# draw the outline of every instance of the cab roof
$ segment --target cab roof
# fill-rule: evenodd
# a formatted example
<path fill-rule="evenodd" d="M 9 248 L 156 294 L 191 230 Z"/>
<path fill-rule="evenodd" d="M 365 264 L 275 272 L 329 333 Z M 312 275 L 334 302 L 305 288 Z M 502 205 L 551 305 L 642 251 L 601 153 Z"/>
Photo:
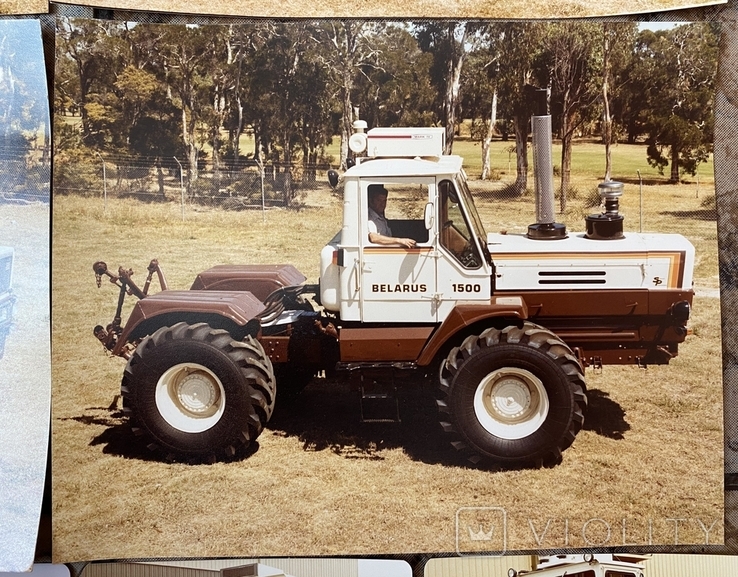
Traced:
<path fill-rule="evenodd" d="M 463 160 L 459 155 L 445 155 L 440 157 L 412 158 L 363 158 L 353 167 L 346 171 L 344 178 L 402 177 L 447 175 L 452 175 L 461 171 Z"/>

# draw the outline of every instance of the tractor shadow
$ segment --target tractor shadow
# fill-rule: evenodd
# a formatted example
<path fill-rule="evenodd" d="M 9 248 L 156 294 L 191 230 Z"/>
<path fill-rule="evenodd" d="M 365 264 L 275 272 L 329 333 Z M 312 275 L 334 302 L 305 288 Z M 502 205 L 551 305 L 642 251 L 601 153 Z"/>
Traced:
<path fill-rule="evenodd" d="M 128 422 L 119 406 L 115 402 L 107 407 L 87 407 L 82 415 L 60 419 L 98 428 L 104 427 L 103 431 L 93 437 L 89 443 L 90 447 L 101 446 L 103 454 L 113 455 L 125 458 L 146 461 L 158 461 L 156 454 L 149 450 L 143 442 L 138 437 L 134 435 Z"/>
<path fill-rule="evenodd" d="M 266 428 L 278 436 L 299 438 L 305 452 L 329 451 L 348 459 L 383 460 L 383 451 L 400 448 L 414 459 L 429 463 L 447 463 L 456 452 L 446 449 L 447 444 L 437 422 L 435 403 L 430 393 L 424 390 L 423 384 L 415 383 L 398 385 L 399 422 L 362 422 L 362 410 L 359 391 L 335 379 L 316 379 L 295 398 L 281 403 L 278 395 L 274 413 Z M 391 401 L 385 399 L 379 402 L 369 403 L 364 407 L 365 414 L 377 418 L 394 418 L 398 412 Z"/>
<path fill-rule="evenodd" d="M 149 448 L 145 437 L 140 437 L 134 434 L 131 427 L 120 406 L 120 400 L 117 396 L 109 407 L 87 407 L 82 415 L 59 419 L 63 421 L 73 421 L 84 425 L 104 428 L 101 432 L 93 437 L 88 444 L 90 447 L 101 446 L 103 454 L 147 462 L 175 462 L 159 451 Z M 258 450 L 259 444 L 255 442 L 232 460 L 239 460 L 248 457 Z M 203 464 L 201 461 L 197 463 L 193 461 L 192 464 Z M 178 460 L 177 462 L 186 463 Z"/>
<path fill-rule="evenodd" d="M 361 422 L 362 411 L 358 391 L 343 382 L 331 379 L 315 379 L 301 394 L 287 402 L 281 402 L 278 396 L 274 412 L 265 430 L 279 436 L 299 439 L 303 451 L 312 452 L 329 451 L 346 459 L 383 460 L 386 450 L 401 449 L 412 459 L 420 462 L 466 468 L 475 467 L 450 445 L 448 438 L 441 429 L 432 389 L 429 384 L 415 381 L 398 385 L 399 422 Z M 149 449 L 143 439 L 134 434 L 117 401 L 106 407 L 87 407 L 82 415 L 63 419 L 104 430 L 91 439 L 89 446 L 101 446 L 104 454 L 148 462 L 162 462 L 162 454 Z M 625 410 L 604 391 L 592 389 L 588 391 L 589 402 L 583 429 L 611 439 L 622 440 L 630 427 L 625 418 Z M 245 458 L 259 450 L 259 443 L 255 442 L 238 460 Z M 373 412 L 373 416 L 394 416 L 393 406 L 389 411 Z M 490 471 L 507 470 L 511 469 L 492 465 L 483 467 Z"/>
<path fill-rule="evenodd" d="M 591 431 L 609 439 L 622 440 L 625 438 L 625 433 L 631 428 L 625 418 L 626 414 L 621 406 L 610 398 L 609 393 L 596 389 L 590 389 L 587 391 L 588 403 L 583 430 Z"/>
<path fill-rule="evenodd" d="M 402 449 L 411 459 L 427 463 L 468 468 L 472 466 L 460 453 L 451 447 L 449 439 L 441 429 L 435 401 L 430 387 L 424 382 L 398 386 L 399 423 L 361 423 L 361 408 L 358 392 L 344 384 L 316 379 L 292 402 L 280 404 L 278 396 L 276 409 L 266 428 L 276 435 L 299 438 L 304 451 L 318 452 L 327 450 L 348 459 L 383 460 L 383 450 Z M 630 427 L 625 418 L 625 411 L 603 391 L 593 389 L 588 392 L 589 404 L 585 420 L 584 429 L 611 439 L 622 440 Z M 509 470 L 509 467 L 486 466 L 487 470 Z"/>

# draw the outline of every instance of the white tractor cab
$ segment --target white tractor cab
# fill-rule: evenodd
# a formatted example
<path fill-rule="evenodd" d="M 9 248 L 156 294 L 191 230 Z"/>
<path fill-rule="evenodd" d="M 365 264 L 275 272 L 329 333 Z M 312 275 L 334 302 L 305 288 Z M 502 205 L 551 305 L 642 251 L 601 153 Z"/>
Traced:
<path fill-rule="evenodd" d="M 643 577 L 644 573 L 644 562 L 649 559 L 649 555 L 627 554 L 594 554 L 588 553 L 583 555 L 561 555 L 545 557 L 540 557 L 536 569 L 529 571 L 517 571 L 513 569 L 508 570 L 508 577 Z"/>
<path fill-rule="evenodd" d="M 360 161 L 345 173 L 343 226 L 340 235 L 323 250 L 321 257 L 321 302 L 326 309 L 339 312 L 342 319 L 369 322 L 436 322 L 445 319 L 458 301 L 489 301 L 492 290 L 492 262 L 487 248 L 486 235 L 469 192 L 460 156 L 442 156 L 443 129 L 383 129 L 376 145 L 374 131 L 370 131 L 368 140 L 377 157 L 371 160 Z M 388 208 L 386 214 L 394 237 L 412 238 L 417 244 L 414 248 L 372 244 L 369 239 L 368 189 L 378 184 L 388 192 Z M 384 158 L 384 142 L 389 141 L 391 153 L 396 149 L 395 139 L 408 139 L 405 146 L 411 154 L 415 151 L 413 144 L 417 139 L 426 153 L 431 141 L 438 149 L 433 157 Z"/>

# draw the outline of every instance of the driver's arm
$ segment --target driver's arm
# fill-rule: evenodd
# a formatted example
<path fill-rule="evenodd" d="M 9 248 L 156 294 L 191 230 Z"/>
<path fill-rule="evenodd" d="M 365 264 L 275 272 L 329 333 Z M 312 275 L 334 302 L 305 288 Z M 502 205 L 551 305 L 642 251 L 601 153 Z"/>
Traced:
<path fill-rule="evenodd" d="M 417 245 L 414 239 L 398 237 L 394 237 L 382 235 L 377 232 L 376 224 L 370 220 L 368 223 L 369 232 L 368 237 L 370 243 L 382 245 L 399 245 L 408 248 L 413 248 Z"/>
<path fill-rule="evenodd" d="M 392 237 L 385 236 L 371 231 L 368 236 L 371 243 L 383 245 L 400 245 L 406 248 L 414 248 L 416 245 L 416 241 L 410 238 Z"/>

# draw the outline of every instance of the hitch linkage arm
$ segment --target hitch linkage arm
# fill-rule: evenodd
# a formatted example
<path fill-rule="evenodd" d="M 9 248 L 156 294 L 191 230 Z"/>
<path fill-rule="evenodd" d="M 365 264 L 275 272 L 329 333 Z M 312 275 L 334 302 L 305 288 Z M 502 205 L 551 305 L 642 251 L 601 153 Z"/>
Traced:
<path fill-rule="evenodd" d="M 117 275 L 112 274 L 108 269 L 107 264 L 102 261 L 94 262 L 93 267 L 98 288 L 100 289 L 103 275 L 108 276 L 111 283 L 119 287 L 119 296 L 115 315 L 113 321 L 105 328 L 100 325 L 96 326 L 93 331 L 95 336 L 104 345 L 107 350 L 113 350 L 122 331 L 122 308 L 126 295 L 134 295 L 140 299 L 146 298 L 152 280 L 153 274 L 157 274 L 161 290 L 167 290 L 167 284 L 162 271 L 156 259 L 152 259 L 147 269 L 148 274 L 143 291 L 132 281 L 133 270 L 119 267 Z"/>

